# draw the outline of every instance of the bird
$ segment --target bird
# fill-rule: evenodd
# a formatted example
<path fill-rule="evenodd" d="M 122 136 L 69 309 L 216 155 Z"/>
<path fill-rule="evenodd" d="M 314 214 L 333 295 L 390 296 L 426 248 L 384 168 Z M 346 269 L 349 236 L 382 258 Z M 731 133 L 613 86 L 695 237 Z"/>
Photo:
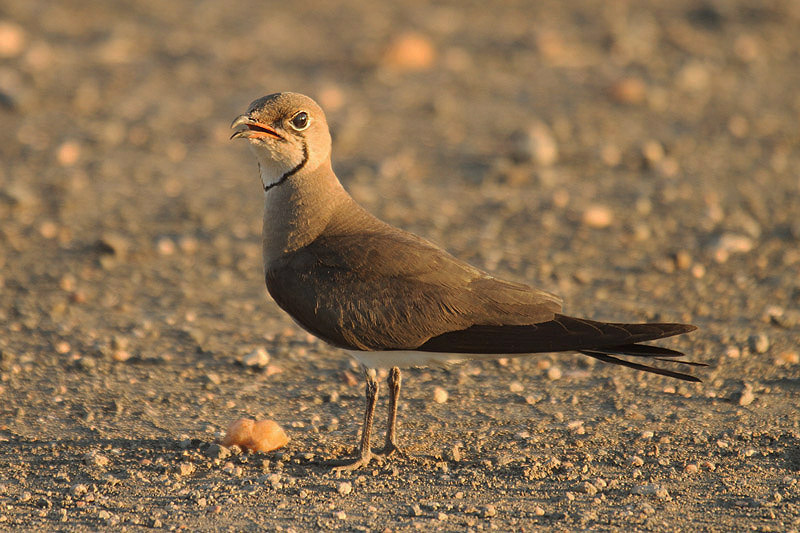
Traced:
<path fill-rule="evenodd" d="M 369 213 L 348 194 L 332 169 L 332 140 L 324 112 L 312 98 L 298 93 L 282 92 L 258 98 L 232 122 L 232 139 L 245 139 L 257 159 L 264 196 L 262 248 L 266 288 L 273 299 L 299 326 L 328 344 L 348 351 L 364 368 L 366 405 L 357 455 L 335 466 L 337 471 L 354 470 L 368 465 L 372 459 L 406 454 L 398 444 L 396 426 L 402 368 L 421 366 L 447 366 L 456 362 L 551 352 L 575 351 L 598 360 L 687 381 L 700 382 L 694 375 L 642 362 L 650 360 L 701 366 L 705 364 L 675 359 L 686 354 L 645 342 L 695 331 L 695 325 L 675 323 L 610 323 L 563 315 L 561 297 L 525 284 L 500 279 L 463 261 L 422 237 L 392 226 Z M 379 387 L 377 370 L 388 369 L 389 407 L 384 447 L 373 452 L 370 440 Z"/>

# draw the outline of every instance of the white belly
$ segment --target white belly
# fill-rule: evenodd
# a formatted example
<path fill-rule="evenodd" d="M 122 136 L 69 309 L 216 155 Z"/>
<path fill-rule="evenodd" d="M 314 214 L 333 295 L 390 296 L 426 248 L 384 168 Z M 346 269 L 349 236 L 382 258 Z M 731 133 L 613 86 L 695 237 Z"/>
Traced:
<path fill-rule="evenodd" d="M 461 354 L 413 351 L 358 351 L 348 350 L 348 353 L 367 368 L 416 367 L 424 367 L 428 366 L 445 367 L 465 361 L 479 359 L 495 359 L 509 356 L 504 354 Z M 513 354 L 517 357 L 522 354 Z"/>

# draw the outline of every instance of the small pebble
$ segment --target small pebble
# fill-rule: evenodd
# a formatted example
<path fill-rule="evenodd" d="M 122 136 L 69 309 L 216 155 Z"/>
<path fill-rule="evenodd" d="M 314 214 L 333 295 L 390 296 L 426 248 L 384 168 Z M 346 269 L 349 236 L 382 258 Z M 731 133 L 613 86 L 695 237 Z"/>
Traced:
<path fill-rule="evenodd" d="M 262 347 L 260 347 L 245 355 L 242 359 L 242 364 L 245 366 L 263 368 L 269 364 L 270 356 L 266 349 Z"/>
<path fill-rule="evenodd" d="M 596 495 L 598 491 L 597 487 L 590 482 L 585 481 L 578 486 L 578 491 L 592 496 Z"/>
<path fill-rule="evenodd" d="M 71 347 L 69 343 L 65 341 L 60 341 L 55 345 L 55 349 L 57 353 L 62 354 L 62 355 L 67 353 L 70 351 Z"/>
<path fill-rule="evenodd" d="M 509 390 L 512 392 L 518 393 L 523 391 L 524 390 L 524 386 L 518 381 L 513 381 L 509 386 Z"/>
<path fill-rule="evenodd" d="M 559 380 L 562 376 L 563 374 L 560 368 L 556 366 L 553 366 L 548 369 L 547 374 L 548 379 L 552 381 Z"/>
<path fill-rule="evenodd" d="M 647 88 L 643 80 L 637 77 L 629 77 L 620 80 L 613 84 L 609 90 L 609 94 L 613 100 L 619 103 L 631 105 L 641 104 L 647 96 Z"/>
<path fill-rule="evenodd" d="M 586 209 L 583 214 L 582 219 L 584 224 L 590 227 L 599 229 L 609 227 L 613 221 L 613 212 L 608 207 L 599 204 L 595 204 Z"/>
<path fill-rule="evenodd" d="M 128 254 L 132 246 L 128 239 L 121 234 L 113 233 L 104 233 L 95 245 L 100 252 L 105 255 L 113 255 L 119 258 L 125 258 Z"/>
<path fill-rule="evenodd" d="M 751 404 L 755 399 L 752 385 L 746 383 L 743 389 L 739 396 L 738 401 L 739 406 L 746 406 Z"/>
<path fill-rule="evenodd" d="M 649 140 L 642 145 L 642 155 L 650 166 L 653 166 L 664 159 L 665 153 L 663 146 L 658 140 Z"/>
<path fill-rule="evenodd" d="M 490 505 L 485 506 L 484 510 L 483 511 L 483 516 L 486 517 L 493 517 L 497 515 L 497 511 L 495 507 L 495 506 L 490 504 Z"/>
<path fill-rule="evenodd" d="M 534 162 L 542 166 L 551 166 L 558 160 L 558 148 L 557 143 L 549 127 L 544 122 L 534 122 L 527 130 L 515 132 L 510 139 L 511 145 L 511 156 L 514 161 L 522 163 L 529 162 Z"/>
<path fill-rule="evenodd" d="M 639 467 L 643 465 L 644 464 L 644 460 L 640 457 L 636 456 L 634 456 L 629 459 L 629 464 L 635 467 Z"/>
<path fill-rule="evenodd" d="M 190 463 L 181 463 L 178 467 L 176 473 L 180 476 L 188 476 L 192 474 L 195 470 L 194 464 Z"/>
<path fill-rule="evenodd" d="M 289 438 L 283 429 L 274 420 L 264 420 L 256 421 L 249 419 L 239 419 L 230 424 L 222 442 L 223 446 L 236 446 L 256 452 L 268 452 L 281 448 L 289 442 Z"/>
<path fill-rule="evenodd" d="M 331 392 L 325 396 L 325 401 L 328 403 L 332 403 L 334 404 L 339 402 L 340 398 L 340 394 L 336 391 Z"/>
<path fill-rule="evenodd" d="M 638 495 L 654 495 L 661 499 L 669 497 L 668 491 L 660 486 L 656 484 L 646 484 L 644 485 L 640 485 L 633 487 L 632 492 Z"/>
<path fill-rule="evenodd" d="M 268 377 L 277 374 L 279 374 L 283 372 L 282 368 L 276 365 L 267 365 L 266 369 L 265 370 L 265 375 Z"/>
<path fill-rule="evenodd" d="M 698 472 L 699 468 L 697 464 L 693 463 L 689 463 L 684 467 L 684 471 L 688 474 L 694 474 Z"/>
<path fill-rule="evenodd" d="M 343 495 L 347 495 L 351 493 L 352 491 L 352 483 L 350 482 L 342 482 L 338 484 L 337 489 L 338 493 Z"/>
<path fill-rule="evenodd" d="M 156 245 L 158 253 L 165 256 L 174 254 L 176 247 L 174 241 L 168 237 L 163 237 L 158 240 Z"/>
<path fill-rule="evenodd" d="M 766 334 L 761 333 L 756 335 L 751 335 L 748 340 L 749 345 L 751 350 L 757 354 L 761 354 L 765 353 L 769 350 L 770 344 L 770 340 Z"/>
<path fill-rule="evenodd" d="M 222 460 L 225 459 L 231 455 L 230 449 L 226 447 L 219 444 L 214 443 L 209 446 L 205 453 L 209 458 Z"/>
<path fill-rule="evenodd" d="M 24 50 L 26 43 L 26 37 L 25 32 L 22 27 L 17 24 L 7 20 L 0 20 L 0 58 L 12 58 L 18 56 Z"/>
<path fill-rule="evenodd" d="M 540 506 L 535 506 L 533 512 L 534 510 L 534 514 L 538 516 L 542 516 L 545 514 L 545 510 Z"/>
<path fill-rule="evenodd" d="M 72 166 L 77 162 L 80 156 L 80 145 L 73 141 L 68 141 L 61 144 L 57 149 L 56 158 L 59 164 L 63 166 Z"/>
<path fill-rule="evenodd" d="M 39 231 L 42 236 L 47 239 L 53 239 L 58 235 L 59 227 L 55 222 L 48 220 L 41 222 L 39 227 Z"/>
<path fill-rule="evenodd" d="M 726 262 L 732 254 L 745 253 L 749 252 L 754 248 L 755 244 L 754 240 L 747 236 L 728 232 L 721 235 L 710 245 L 710 251 L 714 260 L 720 263 Z"/>
<path fill-rule="evenodd" d="M 433 392 L 434 400 L 437 403 L 442 404 L 447 402 L 449 397 L 448 391 L 441 387 L 435 387 Z"/>
<path fill-rule="evenodd" d="M 338 519 L 339 520 L 345 520 L 347 519 L 347 515 L 345 511 L 338 511 L 334 513 L 334 517 Z"/>
<path fill-rule="evenodd" d="M 84 464 L 89 465 L 104 467 L 109 464 L 109 459 L 105 456 L 93 451 L 87 453 L 83 456 L 83 460 Z"/>
<path fill-rule="evenodd" d="M 675 266 L 680 270 L 686 270 L 690 268 L 692 262 L 691 255 L 685 250 L 679 250 L 675 255 Z"/>
<path fill-rule="evenodd" d="M 119 350 L 115 350 L 112 354 L 112 359 L 117 362 L 125 362 L 131 358 L 131 353 L 125 350 L 121 349 Z"/>
<path fill-rule="evenodd" d="M 784 351 L 779 354 L 775 360 L 775 364 L 780 366 L 785 365 L 797 365 L 800 361 L 800 354 L 796 351 Z"/>
<path fill-rule="evenodd" d="M 451 450 L 451 456 L 453 461 L 456 462 L 460 462 L 463 458 L 463 454 L 461 450 L 461 445 L 459 444 L 455 444 Z"/>

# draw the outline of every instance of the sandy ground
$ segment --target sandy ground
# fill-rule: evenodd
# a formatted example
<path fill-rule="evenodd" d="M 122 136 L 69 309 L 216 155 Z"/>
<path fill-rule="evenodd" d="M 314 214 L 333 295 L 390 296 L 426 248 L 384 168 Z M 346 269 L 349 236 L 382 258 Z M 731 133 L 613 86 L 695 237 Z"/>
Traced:
<path fill-rule="evenodd" d="M 333 3 L 0 0 L 0 530 L 316 530 L 497 530 L 798 531 L 800 527 L 800 134 L 800 3 L 789 1 L 613 1 Z M 356 199 L 385 220 L 428 237 L 482 268 L 562 294 L 568 313 L 602 319 L 690 321 L 701 330 L 667 343 L 712 366 L 697 371 L 705 383 L 693 385 L 589 361 L 569 354 L 405 372 L 399 432 L 411 456 L 337 478 L 325 463 L 353 451 L 363 412 L 363 387 L 358 368 L 344 355 L 301 332 L 266 296 L 260 259 L 262 199 L 254 161 L 242 143 L 227 143 L 229 122 L 255 98 L 282 89 L 311 94 L 326 108 L 334 134 L 334 168 Z M 244 454 L 213 445 L 228 424 L 241 416 L 276 419 L 293 440 L 276 453 Z M 271 355 L 267 367 L 247 367 L 241 359 L 260 347 Z M 378 434 L 384 426 L 385 397 L 379 404 Z M 433 401 L 438 386 L 449 394 L 444 404 Z"/>

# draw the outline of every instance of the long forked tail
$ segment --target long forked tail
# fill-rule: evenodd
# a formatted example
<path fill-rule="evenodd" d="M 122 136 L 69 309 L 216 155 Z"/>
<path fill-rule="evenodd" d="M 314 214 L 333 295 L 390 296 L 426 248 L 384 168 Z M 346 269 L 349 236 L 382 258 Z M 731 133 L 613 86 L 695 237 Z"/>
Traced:
<path fill-rule="evenodd" d="M 616 355 L 652 358 L 650 359 L 670 363 L 676 363 L 700 367 L 709 365 L 697 362 L 680 360 L 674 358 L 685 356 L 682 352 L 661 347 L 642 344 L 630 344 L 619 346 L 612 346 L 590 350 L 580 350 L 581 353 L 604 362 L 624 366 L 638 370 L 652 373 L 692 382 L 701 382 L 702 380 L 690 374 L 621 359 Z"/>
<path fill-rule="evenodd" d="M 702 380 L 690 374 L 619 358 L 618 356 L 640 357 L 662 362 L 699 367 L 709 366 L 704 363 L 676 359 L 686 355 L 676 350 L 644 344 L 631 343 L 620 345 L 600 346 L 589 349 L 577 350 L 581 353 L 604 362 L 628 367 L 638 370 L 692 382 L 701 382 Z M 670 323 L 666 324 L 604 324 L 609 326 L 621 328 L 632 335 L 655 328 L 661 330 L 654 339 L 663 338 L 693 331 L 697 328 L 693 325 Z"/>
<path fill-rule="evenodd" d="M 557 314 L 551 321 L 526 325 L 475 325 L 463 330 L 448 332 L 432 338 L 416 349 L 422 351 L 474 354 L 517 354 L 568 351 L 576 351 L 602 361 L 687 381 L 697 382 L 702 381 L 693 375 L 619 358 L 623 356 L 696 366 L 708 366 L 702 363 L 677 360 L 685 354 L 675 350 L 640 343 L 687 333 L 697 329 L 692 325 L 673 323 L 652 323 L 632 324 L 600 322 Z"/>

